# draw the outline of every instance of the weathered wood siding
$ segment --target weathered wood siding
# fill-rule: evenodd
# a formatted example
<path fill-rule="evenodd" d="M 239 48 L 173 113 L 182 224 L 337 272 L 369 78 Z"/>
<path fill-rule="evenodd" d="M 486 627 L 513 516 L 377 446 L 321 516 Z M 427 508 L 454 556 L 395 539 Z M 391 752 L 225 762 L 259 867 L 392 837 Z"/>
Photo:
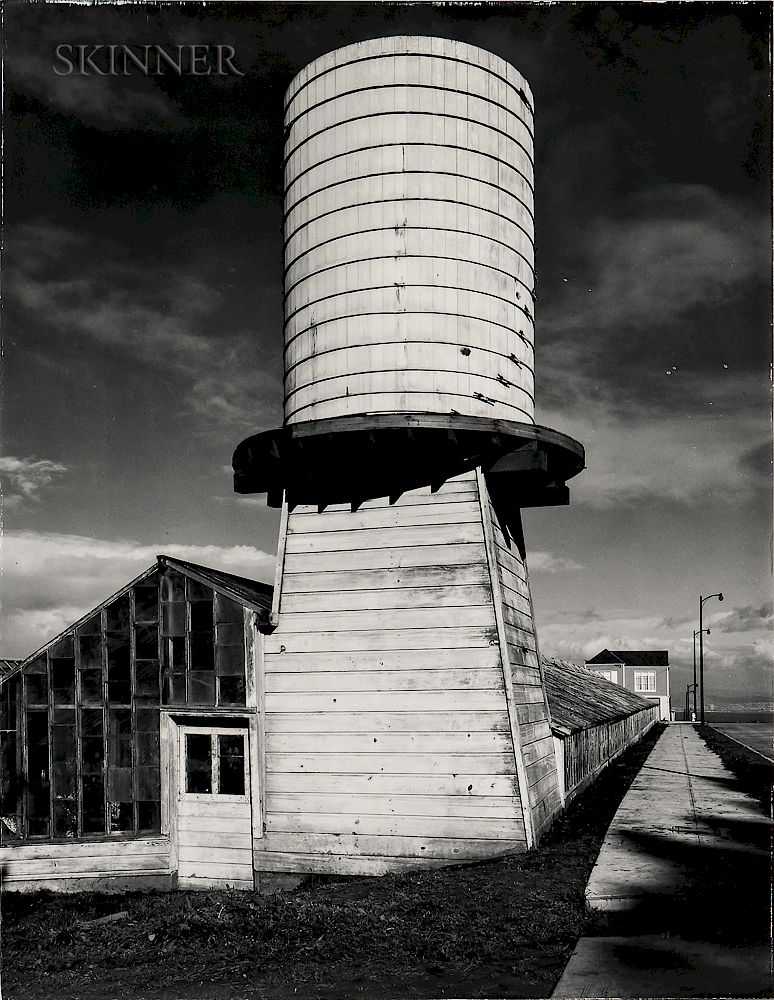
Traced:
<path fill-rule="evenodd" d="M 255 867 L 262 870 L 379 872 L 411 863 L 443 863 L 494 855 L 527 846 L 504 682 L 477 480 L 473 472 L 446 483 L 435 495 L 427 489 L 410 492 L 391 505 L 386 498 L 364 503 L 356 513 L 341 505 L 323 510 L 299 506 L 289 513 L 277 630 L 265 638 L 265 834 L 256 846 Z"/>
<path fill-rule="evenodd" d="M 85 841 L 80 840 L 69 843 L 27 843 L 16 846 L 0 848 L 0 865 L 4 889 L 30 890 L 44 889 L 58 890 L 78 888 L 94 880 L 118 879 L 163 884 L 171 872 L 169 837 L 163 836 L 148 838 Z"/>
<path fill-rule="evenodd" d="M 529 804 L 535 842 L 539 839 L 563 804 L 550 725 L 550 715 L 541 668 L 526 564 L 516 544 L 500 523 L 494 507 L 487 496 L 485 505 L 492 529 L 495 564 L 503 608 L 503 620 L 512 685 L 514 709 L 519 729 L 519 737 L 529 793 Z M 484 478 L 479 476 L 482 492 L 486 489 Z"/>
<path fill-rule="evenodd" d="M 178 883 L 180 887 L 197 888 L 202 886 L 248 888 L 253 887 L 251 802 L 224 802 L 213 796 L 202 797 L 181 796 L 178 801 L 177 833 L 178 837 Z"/>

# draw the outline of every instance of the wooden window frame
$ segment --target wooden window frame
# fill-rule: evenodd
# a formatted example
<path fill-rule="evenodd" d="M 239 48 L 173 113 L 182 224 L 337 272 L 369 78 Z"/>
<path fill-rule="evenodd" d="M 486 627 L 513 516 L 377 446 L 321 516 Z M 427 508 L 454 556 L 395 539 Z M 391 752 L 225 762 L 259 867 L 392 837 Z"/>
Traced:
<path fill-rule="evenodd" d="M 249 726 L 219 727 L 178 725 L 178 796 L 193 801 L 251 802 L 250 734 Z M 218 790 L 219 784 L 219 765 L 220 757 L 217 751 L 217 738 L 226 735 L 240 735 L 244 741 L 244 782 L 245 792 L 240 795 L 222 793 Z M 213 791 L 206 793 L 187 792 L 186 748 L 188 735 L 209 736 L 211 741 L 212 781 Z"/>

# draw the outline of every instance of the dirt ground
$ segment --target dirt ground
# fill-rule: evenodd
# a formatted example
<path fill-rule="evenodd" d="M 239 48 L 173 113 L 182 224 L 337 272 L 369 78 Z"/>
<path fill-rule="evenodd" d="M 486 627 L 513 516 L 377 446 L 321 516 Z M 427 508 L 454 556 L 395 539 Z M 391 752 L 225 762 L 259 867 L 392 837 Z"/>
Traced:
<path fill-rule="evenodd" d="M 572 807 L 537 850 L 497 861 L 377 878 L 309 877 L 294 891 L 263 894 L 244 892 L 191 892 L 57 895 L 49 893 L 4 894 L 2 906 L 2 989 L 5 1000 L 132 998 L 141 1000 L 265 998 L 271 1000 L 340 998 L 549 997 L 586 922 L 584 888 L 611 817 L 661 731 L 659 727 L 619 759 Z M 110 923 L 87 923 L 114 914 L 124 914 Z"/>

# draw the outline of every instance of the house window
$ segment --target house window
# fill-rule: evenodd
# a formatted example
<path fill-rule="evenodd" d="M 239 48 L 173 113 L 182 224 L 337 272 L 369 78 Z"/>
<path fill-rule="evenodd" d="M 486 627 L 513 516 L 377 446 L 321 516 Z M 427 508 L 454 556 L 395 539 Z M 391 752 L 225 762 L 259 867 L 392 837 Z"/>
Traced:
<path fill-rule="evenodd" d="M 634 670 L 634 688 L 635 692 L 656 692 L 656 671 Z"/>
<path fill-rule="evenodd" d="M 246 796 L 246 786 L 245 736 L 240 733 L 189 733 L 185 733 L 185 790 L 187 794 L 227 796 Z"/>
<path fill-rule="evenodd" d="M 595 671 L 596 674 L 606 680 L 614 683 L 618 683 L 618 675 L 617 670 L 613 669 L 614 670 L 599 670 Z"/>

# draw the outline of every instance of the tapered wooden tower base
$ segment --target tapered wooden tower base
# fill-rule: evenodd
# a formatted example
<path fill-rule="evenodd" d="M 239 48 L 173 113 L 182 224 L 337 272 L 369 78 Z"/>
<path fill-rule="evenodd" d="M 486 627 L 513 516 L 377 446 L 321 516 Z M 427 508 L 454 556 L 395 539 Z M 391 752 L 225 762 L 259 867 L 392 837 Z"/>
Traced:
<path fill-rule="evenodd" d="M 387 498 L 365 502 L 355 513 L 348 506 L 298 507 L 283 514 L 275 608 L 276 630 L 265 639 L 265 836 L 256 844 L 255 867 L 263 871 L 377 873 L 416 864 L 435 865 L 500 855 L 534 845 L 561 806 L 547 703 L 539 660 L 526 565 L 516 545 L 500 527 L 482 474 L 476 471 L 449 481 L 433 495 L 428 488 L 404 494 L 392 505 Z"/>

